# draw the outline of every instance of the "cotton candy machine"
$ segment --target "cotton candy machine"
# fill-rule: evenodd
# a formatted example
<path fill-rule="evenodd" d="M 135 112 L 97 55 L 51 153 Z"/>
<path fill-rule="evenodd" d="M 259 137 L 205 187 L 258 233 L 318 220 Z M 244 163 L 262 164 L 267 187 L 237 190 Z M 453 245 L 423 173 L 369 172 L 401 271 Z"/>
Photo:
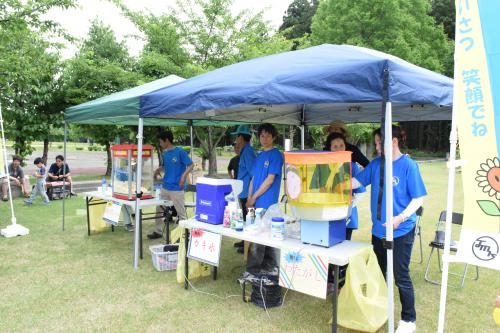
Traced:
<path fill-rule="evenodd" d="M 112 196 L 119 199 L 132 200 L 136 200 L 136 185 L 137 163 L 138 152 L 137 145 L 127 144 L 115 145 L 111 147 L 112 153 Z M 154 172 L 153 167 L 153 153 L 154 147 L 151 145 L 143 145 L 142 150 L 142 168 L 141 183 L 142 199 L 148 199 L 153 197 Z"/>

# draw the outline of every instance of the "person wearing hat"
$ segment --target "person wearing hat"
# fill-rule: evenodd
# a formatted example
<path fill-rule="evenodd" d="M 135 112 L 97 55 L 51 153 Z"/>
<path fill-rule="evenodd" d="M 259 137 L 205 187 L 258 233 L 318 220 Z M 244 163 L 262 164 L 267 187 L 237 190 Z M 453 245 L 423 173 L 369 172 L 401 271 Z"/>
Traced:
<path fill-rule="evenodd" d="M 236 146 L 240 147 L 240 153 L 239 164 L 237 174 L 237 179 L 243 181 L 243 189 L 239 196 L 240 202 L 243 211 L 244 219 L 246 216 L 246 203 L 248 195 L 248 191 L 251 178 L 251 171 L 254 163 L 255 157 L 255 153 L 250 143 L 251 137 L 252 135 L 250 131 L 249 126 L 245 125 L 240 125 L 235 132 L 230 133 L 236 136 Z"/>
<path fill-rule="evenodd" d="M 352 152 L 352 161 L 357 163 L 364 167 L 366 167 L 369 163 L 369 161 L 363 153 L 359 149 L 356 145 L 351 144 L 346 141 L 346 145 L 345 150 Z M 348 136 L 348 132 L 347 127 L 345 123 L 339 120 L 334 120 L 328 126 L 324 128 L 325 135 L 333 133 L 338 133 L 342 134 L 346 139 Z"/>
<path fill-rule="evenodd" d="M 251 178 L 251 173 L 256 155 L 250 143 L 251 137 L 252 135 L 248 125 L 240 125 L 235 132 L 230 133 L 236 136 L 235 146 L 240 148 L 239 163 L 237 173 L 237 179 L 243 181 L 243 189 L 239 196 L 240 204 L 241 205 L 244 219 L 246 219 L 247 209 L 246 204 L 247 202 L 249 186 Z M 240 248 L 238 252 L 242 252 L 244 242 L 237 242 L 234 247 Z"/>

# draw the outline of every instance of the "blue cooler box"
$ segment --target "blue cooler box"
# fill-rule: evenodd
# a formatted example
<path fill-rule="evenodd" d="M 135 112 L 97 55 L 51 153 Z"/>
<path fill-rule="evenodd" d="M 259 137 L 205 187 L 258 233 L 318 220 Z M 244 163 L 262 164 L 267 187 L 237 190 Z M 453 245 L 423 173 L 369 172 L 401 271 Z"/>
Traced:
<path fill-rule="evenodd" d="M 330 247 L 345 240 L 346 238 L 346 220 L 328 221 L 321 221 L 301 220 L 301 241 L 304 243 L 322 246 L 326 247 Z"/>
<path fill-rule="evenodd" d="M 228 180 L 222 179 L 217 179 L 202 177 L 198 177 L 196 184 L 196 219 L 199 221 L 214 224 L 222 224 L 223 220 L 225 207 L 227 204 L 225 196 L 232 192 L 232 186 L 228 182 Z"/>

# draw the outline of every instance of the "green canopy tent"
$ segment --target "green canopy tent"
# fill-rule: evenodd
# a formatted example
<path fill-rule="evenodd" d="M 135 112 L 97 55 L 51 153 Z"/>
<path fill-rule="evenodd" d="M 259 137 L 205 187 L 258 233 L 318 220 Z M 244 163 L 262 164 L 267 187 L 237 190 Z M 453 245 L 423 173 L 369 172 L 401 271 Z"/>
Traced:
<path fill-rule="evenodd" d="M 190 126 L 191 159 L 193 156 L 193 126 L 228 125 L 234 125 L 242 123 L 237 121 L 186 120 L 178 119 L 145 118 L 139 117 L 140 105 L 140 97 L 145 94 L 180 83 L 186 79 L 174 75 L 170 75 L 166 77 L 139 86 L 115 93 L 68 108 L 64 112 L 64 119 L 65 123 L 64 132 L 64 157 L 66 160 L 67 136 L 67 124 L 70 123 L 94 125 L 125 125 L 138 126 L 137 144 L 138 150 L 142 150 L 143 138 L 143 126 Z M 139 246 L 139 228 L 136 227 L 134 241 L 134 267 L 138 268 Z M 64 231 L 65 225 L 65 200 L 63 195 L 63 209 L 62 228 Z M 141 178 L 137 177 L 136 189 L 141 189 Z M 137 171 L 138 175 L 142 173 L 142 165 L 138 165 Z M 138 225 L 139 214 L 135 214 L 136 225 Z M 136 211 L 138 211 L 139 199 L 136 199 Z"/>

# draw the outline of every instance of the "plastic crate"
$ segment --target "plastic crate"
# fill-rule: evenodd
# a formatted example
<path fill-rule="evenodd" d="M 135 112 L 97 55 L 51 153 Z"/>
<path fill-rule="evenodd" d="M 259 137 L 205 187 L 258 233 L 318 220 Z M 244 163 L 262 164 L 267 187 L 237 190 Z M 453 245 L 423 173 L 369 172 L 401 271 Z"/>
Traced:
<path fill-rule="evenodd" d="M 178 251 L 166 252 L 164 250 L 165 244 L 160 244 L 158 245 L 153 245 L 149 247 L 151 254 L 153 265 L 157 271 L 161 271 L 176 270 L 177 266 Z"/>

